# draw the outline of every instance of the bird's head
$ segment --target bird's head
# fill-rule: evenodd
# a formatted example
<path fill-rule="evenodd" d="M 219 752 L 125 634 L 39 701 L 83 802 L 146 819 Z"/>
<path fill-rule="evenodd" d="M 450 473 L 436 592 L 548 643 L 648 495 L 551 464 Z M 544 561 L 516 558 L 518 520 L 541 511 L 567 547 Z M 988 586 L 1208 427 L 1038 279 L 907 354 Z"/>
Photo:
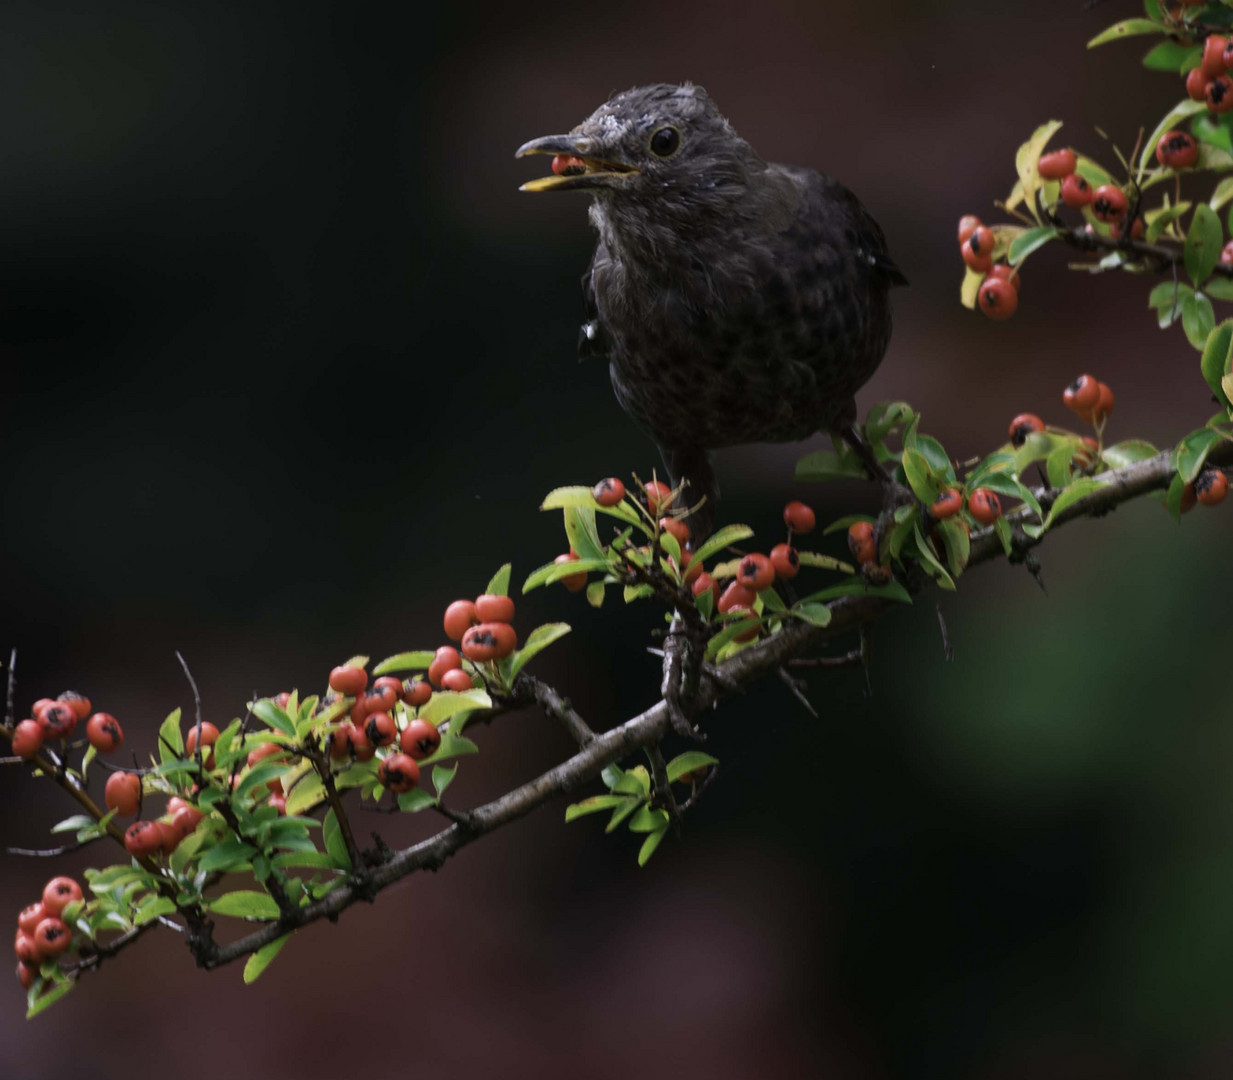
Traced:
<path fill-rule="evenodd" d="M 649 205 L 667 196 L 709 202 L 723 198 L 724 193 L 744 184 L 750 171 L 766 167 L 746 142 L 739 137 L 702 88 L 688 83 L 681 85 L 659 84 L 636 88 L 615 95 L 568 134 L 540 137 L 520 146 L 516 156 L 554 155 L 554 174 L 522 184 L 522 191 L 585 190 L 614 202 L 638 201 Z"/>

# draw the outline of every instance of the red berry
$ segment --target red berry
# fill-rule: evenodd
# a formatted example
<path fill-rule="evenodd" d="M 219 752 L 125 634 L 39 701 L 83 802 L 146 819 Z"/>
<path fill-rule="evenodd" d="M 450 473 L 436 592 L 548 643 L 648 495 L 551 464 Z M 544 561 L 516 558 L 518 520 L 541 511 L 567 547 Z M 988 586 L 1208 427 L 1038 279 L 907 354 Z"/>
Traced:
<path fill-rule="evenodd" d="M 100 712 L 92 715 L 88 720 L 86 730 L 88 742 L 100 753 L 112 753 L 123 743 L 123 734 L 120 726 L 112 715 Z"/>
<path fill-rule="evenodd" d="M 708 590 L 712 593 L 712 604 L 718 601 L 720 593 L 719 584 L 708 572 L 702 571 L 694 580 L 691 586 L 692 593 L 695 597 L 699 597 Z"/>
<path fill-rule="evenodd" d="M 126 829 L 124 836 L 125 847 L 131 855 L 138 858 L 147 857 L 159 852 L 162 846 L 162 835 L 157 823 L 150 820 L 142 820 L 135 822 Z"/>
<path fill-rule="evenodd" d="M 951 488 L 940 493 L 930 507 L 930 514 L 936 520 L 943 520 L 951 518 L 961 509 L 963 500 L 961 492 L 957 489 Z"/>
<path fill-rule="evenodd" d="M 247 754 L 246 762 L 249 767 L 254 767 L 263 760 L 281 753 L 283 749 L 279 744 L 266 742 L 262 743 L 257 746 Z"/>
<path fill-rule="evenodd" d="M 47 917 L 47 913 L 41 901 L 38 901 L 21 910 L 18 917 L 18 929 L 26 934 L 32 935 L 38 924 L 43 918 Z"/>
<path fill-rule="evenodd" d="M 1121 220 L 1128 208 L 1128 200 L 1125 194 L 1118 186 L 1106 184 L 1096 188 L 1092 204 L 1092 211 L 1099 220 L 1106 223 L 1113 223 Z"/>
<path fill-rule="evenodd" d="M 459 692 L 471 689 L 475 686 L 472 678 L 460 668 L 456 668 L 446 671 L 442 679 L 443 689 Z"/>
<path fill-rule="evenodd" d="M 625 486 L 621 480 L 615 477 L 611 477 L 600 481 L 595 485 L 592 491 L 593 497 L 600 506 L 607 507 L 615 506 L 624 499 L 626 492 Z"/>
<path fill-rule="evenodd" d="M 669 508 L 674 500 L 672 491 L 665 483 L 658 481 L 652 481 L 646 485 L 645 490 L 648 509 L 654 515 L 658 515 Z"/>
<path fill-rule="evenodd" d="M 1116 402 L 1112 391 L 1105 383 L 1098 383 L 1099 397 L 1097 402 L 1092 411 L 1092 419 L 1094 423 L 1104 423 L 1112 414 Z"/>
<path fill-rule="evenodd" d="M 172 822 L 160 821 L 156 823 L 160 834 L 160 850 L 163 855 L 171 855 L 183 837 Z"/>
<path fill-rule="evenodd" d="M 25 759 L 29 759 L 37 755 L 43 744 L 43 729 L 37 720 L 25 719 L 16 725 L 12 736 L 11 745 L 15 754 Z"/>
<path fill-rule="evenodd" d="M 1206 100 L 1206 90 L 1210 80 L 1208 76 L 1203 72 L 1201 67 L 1197 67 L 1188 73 L 1185 83 L 1187 93 L 1191 100 L 1202 102 Z"/>
<path fill-rule="evenodd" d="M 203 748 L 213 746 L 219 737 L 219 732 L 216 726 L 209 722 L 202 722 L 200 726 L 201 738 L 201 744 Z M 185 750 L 188 757 L 194 756 L 197 749 L 198 728 L 195 722 L 188 730 L 185 740 Z M 214 768 L 215 760 L 212 749 L 202 764 L 208 770 Z"/>
<path fill-rule="evenodd" d="M 105 784 L 104 795 L 105 804 L 109 810 L 115 810 L 120 817 L 135 816 L 139 811 L 141 800 L 142 780 L 137 774 L 120 771 L 111 774 Z"/>
<path fill-rule="evenodd" d="M 15 936 L 15 953 L 17 960 L 21 963 L 37 965 L 41 962 L 42 957 L 33 932 L 28 934 L 19 929 Z M 46 916 L 39 922 L 46 921 Z"/>
<path fill-rule="evenodd" d="M 368 680 L 368 676 L 364 669 L 351 665 L 335 667 L 330 673 L 329 680 L 329 686 L 338 693 L 344 696 L 356 696 L 366 688 Z"/>
<path fill-rule="evenodd" d="M 1205 39 L 1200 68 L 1209 78 L 1214 78 L 1223 74 L 1229 66 L 1225 63 L 1224 55 L 1230 41 L 1224 36 L 1213 34 Z"/>
<path fill-rule="evenodd" d="M 475 602 L 476 616 L 481 623 L 497 622 L 512 623 L 515 616 L 515 606 L 513 601 L 509 596 L 490 594 L 486 594 L 478 597 Z"/>
<path fill-rule="evenodd" d="M 381 679 L 373 686 L 371 690 L 364 698 L 365 715 L 381 711 L 387 711 L 393 708 L 401 695 L 401 681 L 389 676 L 387 681 L 380 685 Z"/>
<path fill-rule="evenodd" d="M 1219 75 L 1209 81 L 1205 89 L 1205 98 L 1209 109 L 1213 112 L 1220 114 L 1226 113 L 1233 109 L 1233 81 L 1226 75 Z"/>
<path fill-rule="evenodd" d="M 792 579 L 799 573 L 800 565 L 799 557 L 795 549 L 785 542 L 772 548 L 770 554 L 770 560 L 776 577 L 786 580 Z"/>
<path fill-rule="evenodd" d="M 1017 311 L 1018 301 L 1018 291 L 1009 281 L 989 276 L 981 286 L 978 293 L 978 301 L 981 311 L 994 320 L 1004 320 L 1009 318 Z"/>
<path fill-rule="evenodd" d="M 68 705 L 73 709 L 79 721 L 84 720 L 90 715 L 92 708 L 90 699 L 74 691 L 68 690 L 58 695 L 58 701 Z"/>
<path fill-rule="evenodd" d="M 551 165 L 552 172 L 557 175 L 576 175 L 587 172 L 587 166 L 584 160 L 572 155 L 558 154 L 553 157 Z"/>
<path fill-rule="evenodd" d="M 402 697 L 405 704 L 414 707 L 420 707 L 427 703 L 432 694 L 432 689 L 429 683 L 423 679 L 418 677 L 405 683 Z"/>
<path fill-rule="evenodd" d="M 277 810 L 280 815 L 286 815 L 286 796 L 279 793 L 271 793 L 267 800 L 267 804 Z M 375 751 L 371 751 L 368 757 L 362 758 L 358 758 L 358 760 L 370 760 Z"/>
<path fill-rule="evenodd" d="M 340 760 L 350 757 L 352 752 L 351 735 L 356 729 L 352 723 L 343 723 L 330 734 L 330 753 L 332 758 Z"/>
<path fill-rule="evenodd" d="M 587 585 L 587 575 L 584 571 L 574 574 L 568 575 L 557 580 L 569 591 L 578 592 Z M 558 556 L 554 559 L 554 563 L 558 564 L 580 560 L 578 555 L 572 551 Z"/>
<path fill-rule="evenodd" d="M 34 984 L 39 977 L 39 967 L 35 964 L 31 964 L 19 961 L 17 965 L 17 976 L 21 987 L 25 990 L 29 990 Z"/>
<path fill-rule="evenodd" d="M 383 747 L 392 743 L 398 736 L 397 726 L 393 718 L 386 712 L 374 712 L 367 717 L 363 730 L 369 742 L 378 747 Z"/>
<path fill-rule="evenodd" d="M 1036 414 L 1024 413 L 1017 416 L 1012 420 L 1009 426 L 1009 434 L 1012 444 L 1017 447 L 1022 447 L 1031 434 L 1043 432 L 1046 428 L 1044 423 Z"/>
<path fill-rule="evenodd" d="M 995 244 L 994 233 L 987 227 L 982 225 L 977 228 L 961 246 L 961 253 L 966 264 L 974 270 L 982 273 L 988 270 L 992 264 L 992 254 Z"/>
<path fill-rule="evenodd" d="M 744 605 L 736 605 L 729 609 L 729 613 L 738 617 L 727 620 L 731 623 L 736 623 L 748 618 L 756 618 L 756 613 L 750 608 Z M 743 643 L 752 640 L 758 636 L 760 626 L 756 624 L 733 638 L 734 641 Z"/>
<path fill-rule="evenodd" d="M 1074 467 L 1084 470 L 1090 469 L 1096 463 L 1099 445 L 1094 438 L 1084 436 L 1079 440 L 1079 444 L 1072 454 L 1071 462 Z"/>
<path fill-rule="evenodd" d="M 401 734 L 400 745 L 402 751 L 418 761 L 429 757 L 436 752 L 441 743 L 441 734 L 434 725 L 422 719 L 415 719 L 410 722 Z"/>
<path fill-rule="evenodd" d="M 1063 202 L 1070 208 L 1079 210 L 1091 203 L 1094 197 L 1093 191 L 1090 185 L 1082 175 L 1076 172 L 1065 178 L 1062 182 L 1060 192 Z"/>
<path fill-rule="evenodd" d="M 469 600 L 461 599 L 450 603 L 444 614 L 443 625 L 446 636 L 453 641 L 460 641 L 468 628 L 479 621 L 476 614 L 475 603 Z"/>
<path fill-rule="evenodd" d="M 1219 259 L 1220 263 L 1227 265 L 1233 264 L 1233 240 L 1229 240 L 1222 249 Z"/>
<path fill-rule="evenodd" d="M 805 535 L 811 532 L 816 526 L 816 515 L 812 508 L 800 501 L 792 501 L 785 505 L 783 512 L 783 519 L 786 525 L 796 534 Z"/>
<path fill-rule="evenodd" d="M 1145 233 L 1145 223 L 1143 217 L 1137 217 L 1131 227 L 1130 232 L 1130 239 L 1137 241 L 1142 240 Z M 1122 239 L 1124 234 L 1123 223 L 1113 223 L 1110 228 L 1110 236 L 1114 239 L 1118 240 Z"/>
<path fill-rule="evenodd" d="M 274 703 L 280 708 L 285 710 L 290 703 L 291 697 L 291 692 L 281 692 L 273 698 Z"/>
<path fill-rule="evenodd" d="M 1223 471 L 1213 468 L 1205 468 L 1199 474 L 1193 483 L 1194 496 L 1198 502 L 1206 506 L 1215 506 L 1224 500 L 1228 490 L 1228 479 Z"/>
<path fill-rule="evenodd" d="M 753 553 L 743 557 L 738 566 L 737 575 L 737 581 L 747 588 L 757 592 L 770 587 L 773 583 L 775 578 L 775 570 L 769 558 L 765 555 L 758 553 Z"/>
<path fill-rule="evenodd" d="M 64 739 L 69 737 L 73 732 L 78 722 L 75 710 L 69 704 L 54 702 L 39 713 L 37 719 L 43 731 L 44 739 Z"/>
<path fill-rule="evenodd" d="M 850 526 L 848 532 L 848 545 L 851 553 L 858 563 L 868 563 L 876 559 L 876 550 L 873 525 L 867 521 L 857 521 Z"/>
<path fill-rule="evenodd" d="M 674 537 L 680 546 L 685 545 L 690 538 L 691 532 L 687 523 L 679 518 L 664 517 L 660 519 L 659 524 L 660 529 Z"/>
<path fill-rule="evenodd" d="M 1183 514 L 1187 513 L 1196 506 L 1197 497 L 1195 492 L 1193 483 L 1187 483 L 1184 486 L 1179 505 L 1179 511 Z"/>
<path fill-rule="evenodd" d="M 1073 150 L 1065 148 L 1042 155 L 1038 162 L 1038 173 L 1044 180 L 1061 180 L 1074 173 L 1077 163 L 1077 158 Z"/>
<path fill-rule="evenodd" d="M 1085 374 L 1080 376 L 1063 391 L 1063 401 L 1067 408 L 1084 418 L 1089 418 L 1092 409 L 1100 399 L 1100 384 L 1093 376 Z"/>
<path fill-rule="evenodd" d="M 348 735 L 351 753 L 358 762 L 367 762 L 375 756 L 376 748 L 368 737 L 366 731 L 356 726 L 351 726 Z"/>
<path fill-rule="evenodd" d="M 384 759 L 380 764 L 378 770 L 378 780 L 391 791 L 397 793 L 407 792 L 416 787 L 420 778 L 419 766 L 409 754 L 395 753 Z"/>
<path fill-rule="evenodd" d="M 987 275 L 987 279 L 997 279 L 1006 281 L 1013 286 L 1017 295 L 1020 291 L 1021 281 L 1021 276 L 1017 268 L 1013 268 L 1005 263 L 998 263 L 991 267 Z"/>
<path fill-rule="evenodd" d="M 958 241 L 961 245 L 966 242 L 973 232 L 983 224 L 981 220 L 975 215 L 966 215 L 960 218 L 958 229 Z"/>
<path fill-rule="evenodd" d="M 1199 156 L 1199 147 L 1193 136 L 1183 131 L 1173 130 L 1164 134 L 1157 143 L 1155 154 L 1160 164 L 1168 168 L 1175 169 L 1191 168 L 1197 161 Z"/>
<path fill-rule="evenodd" d="M 202 812 L 191 806 L 184 806 L 174 812 L 171 821 L 172 826 L 182 839 L 193 833 L 204 816 Z"/>
<path fill-rule="evenodd" d="M 756 594 L 737 581 L 732 581 L 723 592 L 717 603 L 717 609 L 720 614 L 725 614 L 736 607 L 751 609 L 756 599 Z"/>
<path fill-rule="evenodd" d="M 50 916 L 59 917 L 67 905 L 74 901 L 81 900 L 83 895 L 81 887 L 73 878 L 66 876 L 57 876 L 46 883 L 42 897 L 42 902 L 46 913 Z"/>
<path fill-rule="evenodd" d="M 993 491 L 983 488 L 978 488 L 970 494 L 968 501 L 969 512 L 976 521 L 983 525 L 990 525 L 1001 516 L 1001 506 L 999 498 Z"/>
<path fill-rule="evenodd" d="M 436 652 L 428 670 L 428 678 L 432 685 L 439 688 L 443 685 L 442 679 L 447 671 L 461 668 L 461 658 L 457 649 L 450 646 L 442 646 Z"/>

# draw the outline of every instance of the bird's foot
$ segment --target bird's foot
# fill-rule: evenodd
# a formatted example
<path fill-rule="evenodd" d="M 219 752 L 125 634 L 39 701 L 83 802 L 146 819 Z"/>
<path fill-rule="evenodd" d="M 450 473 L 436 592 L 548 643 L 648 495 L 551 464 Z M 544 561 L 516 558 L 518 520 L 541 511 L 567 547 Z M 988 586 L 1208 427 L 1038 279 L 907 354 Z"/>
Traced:
<path fill-rule="evenodd" d="M 701 655 L 696 644 L 686 632 L 679 614 L 674 619 L 664 643 L 664 660 L 661 693 L 666 706 L 673 731 L 677 734 L 695 741 L 705 741 L 705 735 L 696 729 L 689 717 L 696 700 L 701 670 Z"/>

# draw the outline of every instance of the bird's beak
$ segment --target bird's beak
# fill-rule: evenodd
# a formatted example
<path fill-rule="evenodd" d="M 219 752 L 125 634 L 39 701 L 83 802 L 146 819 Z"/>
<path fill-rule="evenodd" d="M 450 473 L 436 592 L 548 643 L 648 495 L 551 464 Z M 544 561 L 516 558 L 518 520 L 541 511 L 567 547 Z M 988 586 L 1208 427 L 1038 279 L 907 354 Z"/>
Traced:
<path fill-rule="evenodd" d="M 633 165 L 593 155 L 598 148 L 593 140 L 585 136 L 565 135 L 553 135 L 532 140 L 519 148 L 515 155 L 519 158 L 535 154 L 545 154 L 564 159 L 560 173 L 527 182 L 520 187 L 520 191 L 535 192 L 553 190 L 597 188 L 619 182 L 621 178 L 638 175 L 638 171 Z"/>

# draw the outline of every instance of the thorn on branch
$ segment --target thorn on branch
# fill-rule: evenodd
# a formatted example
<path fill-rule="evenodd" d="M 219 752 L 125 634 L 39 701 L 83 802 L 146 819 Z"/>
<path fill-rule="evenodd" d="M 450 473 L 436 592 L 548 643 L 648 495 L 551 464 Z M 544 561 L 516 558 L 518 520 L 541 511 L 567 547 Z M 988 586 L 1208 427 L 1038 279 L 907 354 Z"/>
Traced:
<path fill-rule="evenodd" d="M 935 606 L 940 631 L 942 639 L 945 659 L 949 662 L 953 661 L 955 655 L 953 646 L 950 639 L 946 622 L 939 602 Z"/>
<path fill-rule="evenodd" d="M 695 788 L 688 799 L 680 805 L 679 810 L 682 815 L 693 809 L 704 794 L 714 782 L 719 774 L 720 765 L 713 765 L 700 785 Z"/>
<path fill-rule="evenodd" d="M 785 667 L 781 665 L 777 670 L 777 675 L 797 700 L 814 719 L 820 719 L 819 715 L 803 692 L 804 685 L 802 681 L 793 677 Z"/>

